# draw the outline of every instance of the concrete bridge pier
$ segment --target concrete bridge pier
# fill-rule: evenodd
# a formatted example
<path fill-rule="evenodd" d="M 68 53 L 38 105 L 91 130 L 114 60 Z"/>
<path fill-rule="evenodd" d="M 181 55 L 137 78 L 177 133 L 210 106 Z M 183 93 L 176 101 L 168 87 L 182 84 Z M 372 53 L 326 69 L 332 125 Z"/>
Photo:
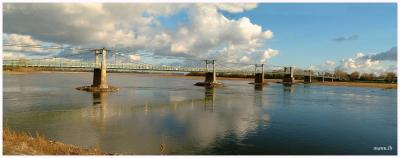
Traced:
<path fill-rule="evenodd" d="M 292 67 L 284 67 L 284 74 L 282 82 L 284 84 L 293 84 L 295 83 L 294 74 L 294 67 L 290 66 Z"/>
<path fill-rule="evenodd" d="M 220 82 L 217 82 L 216 77 L 216 71 L 215 64 L 215 60 L 205 60 L 205 78 L 204 82 L 199 82 L 194 85 L 198 86 L 213 87 L 222 87 L 224 84 Z M 208 64 L 212 64 L 212 72 L 208 72 Z"/>
<path fill-rule="evenodd" d="M 107 52 L 106 48 L 103 48 L 101 51 L 102 57 L 101 66 L 100 68 L 96 67 L 98 66 L 98 53 L 99 55 L 98 50 L 95 50 L 95 66 L 93 73 L 93 84 L 90 86 L 85 86 L 76 88 L 76 89 L 85 91 L 96 92 L 103 92 L 114 91 L 118 91 L 118 88 L 111 86 L 108 85 L 107 80 L 107 61 L 106 63 Z"/>
<path fill-rule="evenodd" d="M 310 70 L 305 70 L 304 73 L 304 83 L 311 83 L 312 81 L 312 71 Z"/>
<path fill-rule="evenodd" d="M 99 59 L 99 54 L 100 54 L 98 49 L 96 49 L 95 52 L 95 68 L 98 68 L 99 66 L 99 61 L 98 63 Z"/>
<path fill-rule="evenodd" d="M 105 48 L 103 48 L 102 51 L 102 57 L 101 70 L 100 83 L 99 88 L 102 89 L 106 89 L 108 88 L 107 79 L 107 75 L 106 71 L 107 67 L 106 58 L 106 54 L 107 52 Z"/>
<path fill-rule="evenodd" d="M 261 86 L 265 84 L 267 84 L 264 80 L 264 64 L 255 64 L 254 75 L 254 82 L 248 84 L 254 84 L 254 85 L 258 86 L 262 85 Z M 262 70 L 259 70 L 260 69 Z"/>
<path fill-rule="evenodd" d="M 101 78 L 101 69 L 99 67 L 99 62 L 98 64 L 99 58 L 99 54 L 100 54 L 98 49 L 96 49 L 95 52 L 95 65 L 93 73 L 93 82 L 92 87 L 95 87 L 100 85 L 100 81 L 99 78 Z"/>

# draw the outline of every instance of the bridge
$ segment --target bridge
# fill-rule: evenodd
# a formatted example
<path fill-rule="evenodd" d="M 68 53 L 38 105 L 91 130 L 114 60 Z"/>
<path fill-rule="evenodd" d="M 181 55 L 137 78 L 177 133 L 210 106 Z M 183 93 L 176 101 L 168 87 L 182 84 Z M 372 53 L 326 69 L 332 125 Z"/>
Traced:
<path fill-rule="evenodd" d="M 287 84 L 292 84 L 296 83 L 295 78 L 299 78 L 304 79 L 304 83 L 310 83 L 314 80 L 318 80 L 323 82 L 328 81 L 332 81 L 338 79 L 332 73 L 307 69 L 296 68 L 292 66 L 286 66 L 268 65 L 264 63 L 259 64 L 233 63 L 213 60 L 191 59 L 192 65 L 164 65 L 150 64 L 137 61 L 132 61 L 126 60 L 128 57 L 124 55 L 121 51 L 103 48 L 99 48 L 95 49 L 80 49 L 78 53 L 54 56 L 44 58 L 28 59 L 3 59 L 3 68 L 19 68 L 23 67 L 40 68 L 65 71 L 65 70 L 80 71 L 90 71 L 94 72 L 94 78 L 92 87 L 100 87 L 107 88 L 106 72 L 171 72 L 194 73 L 204 73 L 205 81 L 203 82 L 196 83 L 196 85 L 212 87 L 219 86 L 223 86 L 223 83 L 217 81 L 216 79 L 218 74 L 225 74 L 254 75 L 254 82 L 251 84 L 260 85 L 265 85 L 264 79 L 266 75 L 278 75 L 282 76 L 282 83 Z M 18 44 L 5 44 L 4 47 L 26 47 L 43 48 L 43 46 L 34 46 Z M 114 56 L 114 62 L 107 61 L 106 59 Z M 99 67 L 99 55 L 103 55 L 101 57 L 101 67 Z M 69 49 L 61 47 L 52 49 Z M 212 64 L 212 69 L 209 68 L 209 64 Z M 75 60 L 69 59 L 67 58 L 75 58 Z"/>

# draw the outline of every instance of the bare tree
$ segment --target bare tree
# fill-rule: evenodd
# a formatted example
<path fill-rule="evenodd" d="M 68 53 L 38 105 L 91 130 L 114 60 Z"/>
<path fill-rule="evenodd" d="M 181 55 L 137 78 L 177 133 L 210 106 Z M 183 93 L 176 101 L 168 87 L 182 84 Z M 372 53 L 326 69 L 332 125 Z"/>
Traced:
<path fill-rule="evenodd" d="M 360 75 L 359 72 L 356 71 L 350 74 L 350 80 L 354 81 L 355 80 L 359 79 Z"/>
<path fill-rule="evenodd" d="M 393 83 L 396 78 L 396 74 L 392 72 L 389 72 L 385 74 L 385 80 L 388 82 Z"/>
<path fill-rule="evenodd" d="M 340 80 L 349 80 L 348 74 L 344 71 L 340 70 L 336 70 L 334 73 L 336 77 L 337 76 L 339 79 Z"/>

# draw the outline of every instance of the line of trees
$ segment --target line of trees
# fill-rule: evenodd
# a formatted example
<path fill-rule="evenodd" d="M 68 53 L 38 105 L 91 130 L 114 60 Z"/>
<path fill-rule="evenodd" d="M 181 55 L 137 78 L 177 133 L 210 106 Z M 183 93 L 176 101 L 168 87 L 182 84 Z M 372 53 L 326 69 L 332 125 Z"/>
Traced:
<path fill-rule="evenodd" d="M 391 83 L 396 82 L 397 84 L 397 76 L 395 73 L 391 72 L 387 72 L 378 76 L 373 73 L 361 73 L 357 71 L 353 72 L 349 74 L 347 72 L 339 70 L 337 70 L 333 73 L 335 73 L 335 77 L 336 75 L 340 81 L 378 81 L 382 82 L 382 81 Z"/>

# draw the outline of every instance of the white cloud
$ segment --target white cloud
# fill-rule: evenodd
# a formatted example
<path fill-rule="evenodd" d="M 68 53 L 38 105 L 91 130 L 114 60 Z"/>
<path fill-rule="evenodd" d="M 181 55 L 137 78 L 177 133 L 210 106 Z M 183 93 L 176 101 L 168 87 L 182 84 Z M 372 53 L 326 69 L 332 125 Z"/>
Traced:
<path fill-rule="evenodd" d="M 16 60 L 24 58 L 26 58 L 26 56 L 22 54 L 17 53 L 3 52 L 3 60 Z"/>
<path fill-rule="evenodd" d="M 254 24 L 248 17 L 242 17 L 237 20 L 227 18 L 220 12 L 221 10 L 233 13 L 238 13 L 256 8 L 258 4 L 242 4 L 238 3 L 226 4 L 105 4 L 92 3 L 88 4 L 4 4 L 4 29 L 5 33 L 12 34 L 26 35 L 36 40 L 54 43 L 67 44 L 74 46 L 93 47 L 128 47 L 134 50 L 148 50 L 157 55 L 189 56 L 201 59 L 215 57 L 227 57 L 229 61 L 233 61 L 237 62 L 248 53 L 253 54 L 249 56 L 250 62 L 263 62 L 271 57 L 275 56 L 274 53 L 265 55 L 256 50 L 262 49 L 271 50 L 264 48 L 266 40 L 273 38 L 273 32 L 270 30 L 264 30 L 260 25 Z M 166 29 L 158 18 L 161 16 L 168 17 L 182 11 L 187 12 L 188 22 L 177 25 L 176 31 Z M 251 58 L 255 54 L 259 54 L 260 58 Z"/>
<path fill-rule="evenodd" d="M 219 8 L 218 9 L 226 11 L 232 13 L 237 13 L 244 12 L 244 11 L 253 9 L 257 7 L 257 4 L 253 3 L 245 3 L 247 4 L 241 3 L 219 3 L 221 4 L 217 4 L 215 5 Z"/>
<path fill-rule="evenodd" d="M 326 60 L 325 65 L 329 66 L 333 66 L 337 64 L 335 62 L 330 60 Z"/>
<path fill-rule="evenodd" d="M 137 54 L 132 54 L 134 55 L 129 55 L 130 60 L 133 61 L 140 61 L 141 60 L 141 56 Z"/>
<path fill-rule="evenodd" d="M 39 46 L 44 44 L 44 42 L 43 41 L 35 40 L 29 35 L 10 34 L 6 35 L 7 34 L 3 35 L 3 41 L 4 39 L 5 43 L 22 44 L 26 44 L 34 46 Z M 10 51 L 14 52 L 21 51 L 25 51 L 37 53 L 46 53 L 49 51 L 42 48 L 26 47 L 21 47 L 5 46 L 3 50 L 4 51 Z"/>
<path fill-rule="evenodd" d="M 335 68 L 337 69 L 345 71 L 349 73 L 356 71 L 360 72 L 361 73 L 373 73 L 380 74 L 389 71 L 388 67 L 386 66 L 385 66 L 384 62 L 376 60 L 373 60 L 360 51 L 358 54 L 357 52 L 355 58 L 342 59 L 340 62 L 340 64 Z"/>

